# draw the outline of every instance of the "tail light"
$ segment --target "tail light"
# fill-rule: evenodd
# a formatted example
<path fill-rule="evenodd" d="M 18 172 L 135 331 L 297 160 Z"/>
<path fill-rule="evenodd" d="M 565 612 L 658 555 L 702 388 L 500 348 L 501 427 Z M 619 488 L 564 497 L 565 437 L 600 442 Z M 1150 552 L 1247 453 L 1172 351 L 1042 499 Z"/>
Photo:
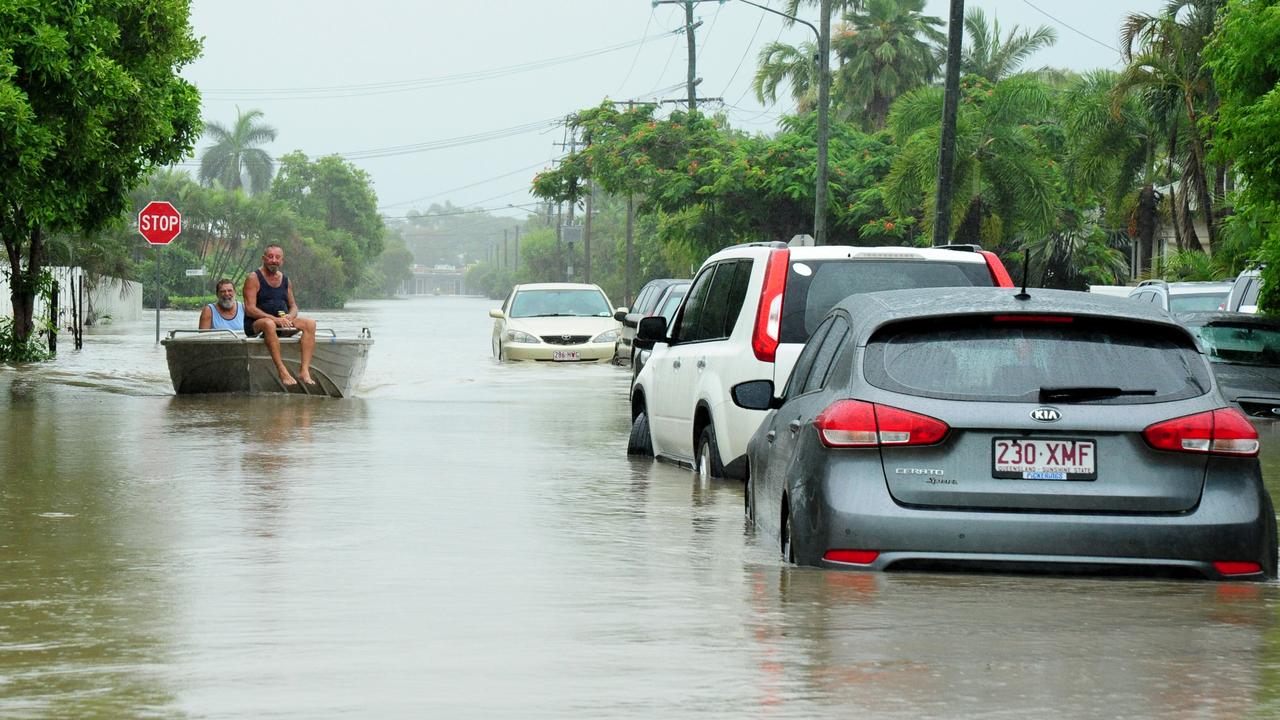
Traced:
<path fill-rule="evenodd" d="M 1012 280 L 1002 262 L 993 252 L 984 250 L 978 252 L 986 261 L 989 272 L 996 287 L 1014 287 Z"/>
<path fill-rule="evenodd" d="M 771 251 L 766 266 L 762 291 L 752 338 L 752 348 L 757 359 L 764 362 L 774 362 L 780 336 L 781 311 L 789 259 L 789 249 L 776 249 Z"/>
<path fill-rule="evenodd" d="M 1240 411 L 1233 408 L 1221 408 L 1212 411 L 1176 418 L 1151 425 L 1143 431 L 1143 435 L 1149 445 L 1159 450 L 1239 456 L 1256 456 L 1259 449 L 1258 435 L 1254 427 Z"/>
<path fill-rule="evenodd" d="M 833 549 L 826 552 L 823 558 L 824 560 L 850 564 L 869 565 L 877 560 L 880 552 L 872 550 Z"/>
<path fill-rule="evenodd" d="M 1219 573 L 1225 576 L 1248 575 L 1258 574 L 1263 572 L 1261 565 L 1255 562 L 1239 561 L 1214 561 L 1213 566 Z"/>
<path fill-rule="evenodd" d="M 931 445 L 940 442 L 949 430 L 949 426 L 938 419 L 893 407 L 856 400 L 840 400 L 828 407 L 815 419 L 814 424 L 824 445 L 835 448 L 853 448 L 912 445 Z"/>

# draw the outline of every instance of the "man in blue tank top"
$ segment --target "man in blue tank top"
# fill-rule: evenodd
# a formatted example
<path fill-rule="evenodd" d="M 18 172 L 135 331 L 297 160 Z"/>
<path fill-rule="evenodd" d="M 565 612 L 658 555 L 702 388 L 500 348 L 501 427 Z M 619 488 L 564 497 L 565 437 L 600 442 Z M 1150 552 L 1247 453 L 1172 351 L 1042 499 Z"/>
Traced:
<path fill-rule="evenodd" d="M 315 344 L 315 321 L 299 316 L 291 285 L 281 269 L 284 257 L 283 250 L 279 245 L 272 244 L 267 247 L 262 257 L 262 267 L 257 269 L 246 278 L 243 289 L 246 336 L 263 338 L 278 372 L 280 382 L 287 387 L 298 384 L 281 359 L 279 338 L 301 332 L 300 345 L 301 354 L 298 377 L 305 383 L 314 384 L 309 371 Z"/>
<path fill-rule="evenodd" d="M 224 329 L 239 333 L 244 330 L 244 306 L 236 300 L 234 284 L 229 279 L 223 278 L 218 280 L 215 286 L 215 291 L 218 299 L 216 303 L 207 304 L 202 310 L 199 320 L 199 329 L 203 330 L 214 329 Z"/>

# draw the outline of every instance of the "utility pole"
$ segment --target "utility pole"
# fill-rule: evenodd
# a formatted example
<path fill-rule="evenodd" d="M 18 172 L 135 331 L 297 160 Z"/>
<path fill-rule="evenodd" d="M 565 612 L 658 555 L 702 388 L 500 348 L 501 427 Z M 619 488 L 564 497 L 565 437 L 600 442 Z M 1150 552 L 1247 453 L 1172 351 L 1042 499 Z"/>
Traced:
<path fill-rule="evenodd" d="M 584 246 L 584 283 L 591 283 L 591 250 L 594 182 L 588 178 L 588 183 L 587 194 L 585 200 L 585 210 L 583 244 Z"/>
<path fill-rule="evenodd" d="M 828 152 L 829 136 L 829 100 L 831 80 L 830 71 L 830 20 L 833 0 L 820 0 L 820 31 L 818 40 L 819 64 L 819 84 L 817 118 L 817 144 L 814 233 L 815 245 L 827 245 Z"/>
<path fill-rule="evenodd" d="M 694 0 L 685 0 L 686 34 L 688 60 L 687 77 L 688 109 L 692 112 L 697 108 L 696 89 L 696 46 L 694 32 Z"/>
<path fill-rule="evenodd" d="M 572 117 L 566 122 L 567 136 L 567 142 L 557 144 L 562 148 L 568 148 L 568 156 L 572 156 L 576 153 L 577 145 L 577 126 L 572 124 Z M 567 241 L 568 251 L 565 279 L 566 283 L 572 281 L 574 245 L 573 237 L 575 233 L 571 232 Z M 567 222 L 568 226 L 573 226 L 576 197 L 571 195 L 568 202 L 568 215 Z M 564 229 L 562 225 L 556 229 L 558 244 L 564 233 Z"/>
<path fill-rule="evenodd" d="M 634 209 L 633 196 L 628 193 L 627 202 L 627 210 L 625 230 L 625 260 L 624 283 L 624 301 L 626 306 L 630 307 L 632 302 L 631 295 L 631 284 L 633 273 L 633 243 Z"/>
<path fill-rule="evenodd" d="M 934 223 L 932 244 L 936 246 L 948 244 L 950 237 L 952 190 L 952 181 L 954 166 L 956 123 L 959 98 L 959 69 L 963 36 L 964 0 L 950 0 L 950 12 L 942 125 L 940 142 Z"/>

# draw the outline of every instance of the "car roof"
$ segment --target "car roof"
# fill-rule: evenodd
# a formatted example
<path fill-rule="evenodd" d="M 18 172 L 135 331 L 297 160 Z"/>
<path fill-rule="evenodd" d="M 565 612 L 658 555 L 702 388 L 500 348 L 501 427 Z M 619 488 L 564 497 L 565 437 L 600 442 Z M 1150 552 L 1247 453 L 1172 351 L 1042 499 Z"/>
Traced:
<path fill-rule="evenodd" d="M 602 290 L 596 284 L 574 283 L 529 283 L 515 286 L 514 291 L 531 290 L 565 290 L 569 289 L 588 290 Z"/>
<path fill-rule="evenodd" d="M 1209 292 L 1228 292 L 1233 285 L 1233 281 L 1190 281 L 1186 282 L 1177 282 L 1169 283 L 1168 287 L 1171 295 L 1200 293 Z"/>
<path fill-rule="evenodd" d="M 945 261 L 957 263 L 986 264 L 985 256 L 977 252 L 931 248 L 923 248 L 896 246 L 873 246 L 869 247 L 837 245 L 788 247 L 780 244 L 766 244 L 754 243 L 725 248 L 712 255 L 707 261 L 766 254 L 775 249 L 789 249 L 791 261 L 846 259 L 881 260 L 887 259 L 898 260 Z"/>
<path fill-rule="evenodd" d="M 656 278 L 658 279 L 653 279 L 646 283 L 642 288 L 652 286 L 661 287 L 665 287 L 682 282 L 688 282 L 690 280 L 674 278 Z"/>
<path fill-rule="evenodd" d="M 1083 292 L 1034 288 L 1027 289 L 1028 299 L 1020 300 L 1016 289 L 993 287 L 951 287 L 884 291 L 849 296 L 834 307 L 848 312 L 853 320 L 855 336 L 862 345 L 882 325 L 905 320 L 994 314 L 1067 315 L 1100 317 L 1150 323 L 1188 331 L 1164 311 L 1153 305 L 1134 302 L 1125 298 Z"/>

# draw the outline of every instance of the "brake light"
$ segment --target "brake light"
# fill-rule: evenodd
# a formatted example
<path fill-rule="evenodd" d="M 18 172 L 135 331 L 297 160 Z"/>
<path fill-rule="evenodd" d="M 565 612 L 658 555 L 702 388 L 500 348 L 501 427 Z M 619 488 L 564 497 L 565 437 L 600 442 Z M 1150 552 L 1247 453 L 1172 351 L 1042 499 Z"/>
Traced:
<path fill-rule="evenodd" d="M 752 349 L 757 359 L 764 362 L 775 362 L 780 335 L 781 310 L 789 260 L 789 249 L 777 249 L 771 251 L 766 265 L 763 286 L 752 336 Z"/>
<path fill-rule="evenodd" d="M 1034 315 L 996 315 L 991 319 L 995 322 L 1047 323 L 1072 323 L 1075 318 L 1070 316 Z"/>
<path fill-rule="evenodd" d="M 1254 427 L 1240 411 L 1233 408 L 1221 408 L 1212 411 L 1176 418 L 1151 425 L 1143 431 L 1144 438 L 1153 448 L 1170 451 L 1239 456 L 1256 456 L 1259 449 L 1258 435 Z"/>
<path fill-rule="evenodd" d="M 838 401 L 829 406 L 815 419 L 814 424 L 824 445 L 834 448 L 864 448 L 884 446 L 931 445 L 941 441 L 950 429 L 946 423 L 931 417 L 893 407 L 848 399 Z"/>
<path fill-rule="evenodd" d="M 1221 574 L 1227 576 L 1260 574 L 1262 571 L 1261 565 L 1255 562 L 1240 561 L 1214 561 L 1212 566 Z"/>
<path fill-rule="evenodd" d="M 880 552 L 871 550 L 859 550 L 838 549 L 827 551 L 822 559 L 830 561 L 853 564 L 868 565 L 874 562 L 878 557 Z"/>
<path fill-rule="evenodd" d="M 994 252 L 982 250 L 978 252 L 986 261 L 989 272 L 996 287 L 1014 287 L 1012 280 L 1000 259 L 996 256 Z"/>

